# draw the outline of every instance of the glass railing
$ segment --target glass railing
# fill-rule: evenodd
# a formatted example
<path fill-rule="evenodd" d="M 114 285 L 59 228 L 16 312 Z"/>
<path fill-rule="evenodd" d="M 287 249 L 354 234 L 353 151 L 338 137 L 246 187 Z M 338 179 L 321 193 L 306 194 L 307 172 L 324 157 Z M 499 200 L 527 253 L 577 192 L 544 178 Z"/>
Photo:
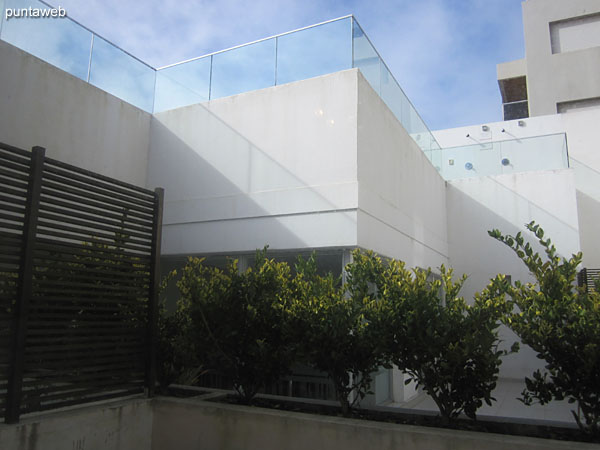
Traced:
<path fill-rule="evenodd" d="M 39 0 L 0 0 L 2 15 L 0 22 L 0 39 L 9 43 L 75 76 L 148 112 L 153 112 L 155 73 L 153 68 L 102 38 L 67 16 L 62 18 L 46 18 L 24 17 L 6 18 L 5 8 L 15 12 L 25 9 L 49 10 L 51 6 Z"/>
<path fill-rule="evenodd" d="M 158 69 L 154 113 L 252 90 L 288 83 L 355 67 L 359 68 L 369 83 L 385 102 L 411 136 L 430 158 L 439 156 L 431 152 L 440 148 L 434 137 L 373 46 L 358 23 L 352 16 L 348 16 L 198 58 Z"/>
<path fill-rule="evenodd" d="M 310 78 L 355 67 L 359 68 L 372 87 L 381 97 L 411 136 L 437 167 L 441 164 L 435 160 L 439 155 L 434 151 L 440 148 L 432 134 L 404 93 L 356 20 L 351 15 L 169 66 L 156 70 L 69 18 L 40 19 L 32 18 L 5 19 L 3 14 L 0 23 L 0 38 L 91 84 L 100 88 L 148 112 L 159 112 L 258 89 Z M 41 0 L 1 0 L 6 8 L 20 9 L 28 7 L 46 9 L 51 7 Z"/>
<path fill-rule="evenodd" d="M 211 54 L 158 69 L 154 112 L 159 112 L 200 102 L 314 77 L 347 69 L 352 68 L 352 17 L 349 16 L 305 28 Z"/>
<path fill-rule="evenodd" d="M 440 163 L 439 170 L 444 179 L 449 180 L 461 178 L 488 176 L 521 172 L 563 169 L 569 167 L 569 162 L 566 135 L 562 133 L 535 137 L 492 142 L 433 150 L 433 158 Z"/>
<path fill-rule="evenodd" d="M 0 22 L 0 38 L 53 65 L 148 112 L 159 112 L 236 94 L 314 77 L 355 67 L 360 69 L 363 75 L 445 179 L 449 179 L 568 167 L 566 140 L 563 134 L 441 149 L 434 137 L 354 17 L 349 16 L 272 37 L 156 70 L 69 18 L 16 18 L 7 20 L 3 13 Z M 39 0 L 0 0 L 0 10 L 31 8 L 49 9 L 49 5 Z"/>
<path fill-rule="evenodd" d="M 435 160 L 438 155 L 434 151 L 441 149 L 435 138 L 390 71 L 356 20 L 352 17 L 353 67 L 359 68 L 366 79 L 372 87 L 381 97 L 403 126 L 436 167 L 440 167 Z"/>

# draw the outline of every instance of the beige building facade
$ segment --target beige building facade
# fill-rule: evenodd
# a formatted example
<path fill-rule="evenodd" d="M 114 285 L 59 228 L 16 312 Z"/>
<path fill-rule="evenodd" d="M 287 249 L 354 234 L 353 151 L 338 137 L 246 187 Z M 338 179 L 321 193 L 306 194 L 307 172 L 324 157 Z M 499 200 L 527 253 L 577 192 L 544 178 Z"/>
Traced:
<path fill-rule="evenodd" d="M 596 0 L 527 0 L 522 3 L 525 44 L 525 58 L 497 65 L 498 80 L 504 106 L 504 119 L 509 120 L 589 109 L 600 108 L 600 2 Z"/>

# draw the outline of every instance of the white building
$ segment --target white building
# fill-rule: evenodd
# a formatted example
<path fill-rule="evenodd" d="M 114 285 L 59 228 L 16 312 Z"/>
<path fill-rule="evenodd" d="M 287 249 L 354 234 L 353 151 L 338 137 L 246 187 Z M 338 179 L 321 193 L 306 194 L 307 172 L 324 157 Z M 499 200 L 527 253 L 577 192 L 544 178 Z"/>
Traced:
<path fill-rule="evenodd" d="M 498 79 L 505 109 L 505 119 L 547 115 L 600 107 L 600 4 L 594 0 L 563 1 L 559 0 L 528 0 L 522 3 L 525 40 L 525 59 L 498 64 Z"/>
<path fill-rule="evenodd" d="M 541 223 L 565 256 L 583 249 L 588 267 L 600 267 L 600 245 L 596 225 L 600 216 L 600 158 L 596 127 L 600 122 L 598 68 L 600 45 L 595 39 L 600 7 L 594 0 L 572 0 L 566 8 L 560 0 L 528 0 L 524 4 L 527 58 L 499 66 L 499 81 L 505 103 L 526 93 L 531 118 L 430 133 L 354 18 L 350 16 L 164 68 L 153 69 L 69 19 L 46 21 L 22 19 L 0 23 L 0 141 L 24 148 L 43 144 L 49 156 L 147 187 L 163 186 L 166 190 L 162 251 L 166 268 L 180 265 L 187 255 L 206 255 L 216 265 L 226 256 L 240 256 L 243 265 L 256 249 L 268 244 L 274 255 L 285 258 L 317 250 L 323 268 L 340 274 L 353 248 L 373 249 L 381 255 L 404 260 L 410 267 L 439 267 L 442 263 L 470 276 L 463 295 L 470 297 L 500 271 L 520 280 L 530 277 L 508 248 L 489 238 L 486 231 L 495 228 L 514 234 L 532 219 Z M 377 378 L 375 402 L 409 400 L 415 391 L 404 387 L 400 376 L 383 371 Z M 524 351 L 503 363 L 501 376 L 523 380 L 537 363 L 531 352 Z M 572 90 L 544 77 L 550 72 L 569 83 L 570 75 L 559 69 L 548 70 L 557 58 L 576 58 L 583 61 L 576 71 L 581 80 Z M 557 88 L 550 98 L 544 95 L 549 83 Z M 573 111 L 578 104 L 590 110 Z"/>

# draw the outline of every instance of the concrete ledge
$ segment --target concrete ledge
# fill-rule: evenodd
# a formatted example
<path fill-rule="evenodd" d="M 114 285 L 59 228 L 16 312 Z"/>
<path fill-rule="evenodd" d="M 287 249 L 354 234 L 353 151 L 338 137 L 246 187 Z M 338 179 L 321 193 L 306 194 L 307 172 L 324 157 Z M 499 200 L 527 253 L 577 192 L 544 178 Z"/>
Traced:
<path fill-rule="evenodd" d="M 465 450 L 475 449 L 498 450 L 502 449 L 521 450 L 547 449 L 566 450 L 600 449 L 600 445 L 525 437 L 394 424 L 218 403 L 206 401 L 209 397 L 222 396 L 225 392 L 214 392 L 187 399 L 160 397 L 151 400 L 140 398 L 117 401 L 30 416 L 17 425 L 0 424 L 0 449 L 5 450 L 187 450 L 197 449 L 241 450 L 245 449 L 278 450 L 362 449 L 366 448 L 414 450 Z"/>
<path fill-rule="evenodd" d="M 0 450 L 64 450 L 68 449 L 79 450 L 149 450 L 151 446 L 152 424 L 152 400 L 144 398 L 106 402 L 89 406 L 71 408 L 59 411 L 40 413 L 21 419 L 19 424 L 12 425 L 0 424 Z"/>
<path fill-rule="evenodd" d="M 154 402 L 154 422 L 152 440 L 152 450 L 164 450 L 175 448 L 179 450 L 196 449 L 277 449 L 300 450 L 341 449 L 348 450 L 369 448 L 414 450 L 477 449 L 499 450 L 509 448 L 513 450 L 546 449 L 599 449 L 600 445 L 483 433 L 391 424 L 317 415 L 207 402 L 200 399 L 184 399 L 156 398 Z"/>

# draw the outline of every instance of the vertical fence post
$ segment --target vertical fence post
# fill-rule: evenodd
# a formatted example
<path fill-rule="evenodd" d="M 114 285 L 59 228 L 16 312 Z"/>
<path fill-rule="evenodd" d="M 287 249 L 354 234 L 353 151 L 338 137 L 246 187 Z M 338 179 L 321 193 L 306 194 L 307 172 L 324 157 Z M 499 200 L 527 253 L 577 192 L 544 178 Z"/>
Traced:
<path fill-rule="evenodd" d="M 19 271 L 17 294 L 12 326 L 12 342 L 10 350 L 8 374 L 7 399 L 6 415 L 5 419 L 6 423 L 18 423 L 20 414 L 25 352 L 25 343 L 29 303 L 32 293 L 33 271 L 33 260 L 41 190 L 42 175 L 45 153 L 45 149 L 41 147 L 33 147 L 32 149 L 28 188 L 24 218 L 22 241 L 22 250 Z"/>
<path fill-rule="evenodd" d="M 581 287 L 586 287 L 586 292 L 589 292 L 589 286 L 587 286 L 587 272 L 586 268 L 583 268 L 582 270 L 578 272 L 577 277 L 578 286 Z"/>
<path fill-rule="evenodd" d="M 155 188 L 154 214 L 152 240 L 150 284 L 148 311 L 147 342 L 146 367 L 146 393 L 150 398 L 154 395 L 157 376 L 156 358 L 157 354 L 158 336 L 158 308 L 160 281 L 160 264 L 161 246 L 164 193 L 164 188 Z"/>

